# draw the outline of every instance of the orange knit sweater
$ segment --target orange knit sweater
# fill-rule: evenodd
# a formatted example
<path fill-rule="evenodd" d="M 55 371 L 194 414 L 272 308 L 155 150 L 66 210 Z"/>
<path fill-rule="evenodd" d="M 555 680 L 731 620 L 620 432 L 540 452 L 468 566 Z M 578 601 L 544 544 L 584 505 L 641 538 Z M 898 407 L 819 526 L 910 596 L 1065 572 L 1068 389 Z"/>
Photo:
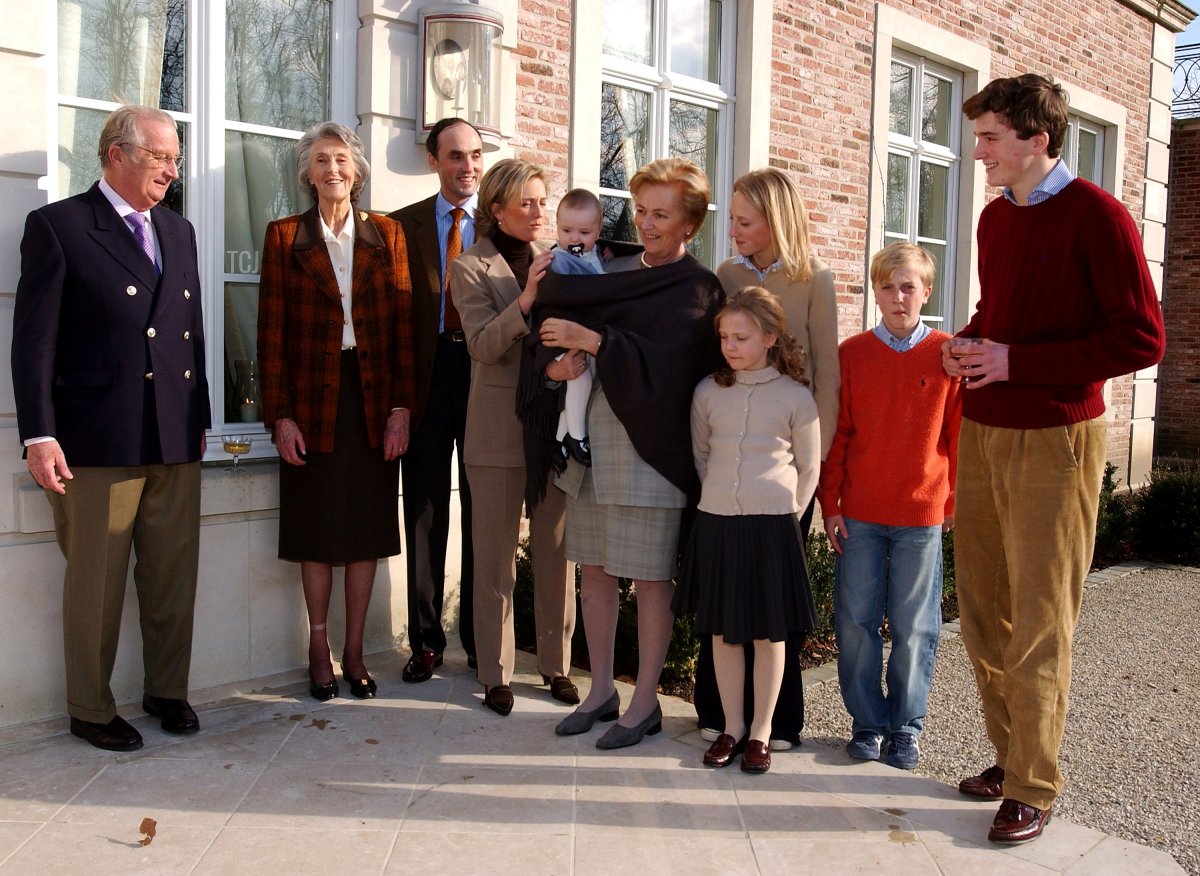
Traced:
<path fill-rule="evenodd" d="M 838 426 L 833 445 L 822 468 L 817 494 L 824 517 L 840 514 L 852 519 L 893 526 L 937 526 L 954 513 L 953 492 L 961 407 L 959 384 L 942 370 L 940 346 L 950 336 L 934 330 L 913 349 L 903 353 L 894 352 L 869 330 L 844 341 L 839 348 L 841 380 Z"/>

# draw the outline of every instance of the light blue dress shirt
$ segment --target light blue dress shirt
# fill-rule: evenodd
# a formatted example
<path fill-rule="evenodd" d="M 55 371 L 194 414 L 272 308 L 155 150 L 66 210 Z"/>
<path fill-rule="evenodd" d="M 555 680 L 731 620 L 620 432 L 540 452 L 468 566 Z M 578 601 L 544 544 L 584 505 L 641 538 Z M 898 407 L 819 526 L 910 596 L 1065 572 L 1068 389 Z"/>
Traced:
<path fill-rule="evenodd" d="M 435 211 L 440 260 L 440 276 L 443 292 L 439 310 L 438 329 L 439 333 L 444 331 L 446 276 L 446 250 L 448 237 L 452 221 L 451 212 L 455 206 L 446 200 L 440 191 L 436 198 Z M 475 242 L 475 231 L 474 214 L 478 199 L 477 193 L 461 206 L 466 213 L 460 221 L 460 230 L 462 241 L 462 252 L 468 250 Z"/>

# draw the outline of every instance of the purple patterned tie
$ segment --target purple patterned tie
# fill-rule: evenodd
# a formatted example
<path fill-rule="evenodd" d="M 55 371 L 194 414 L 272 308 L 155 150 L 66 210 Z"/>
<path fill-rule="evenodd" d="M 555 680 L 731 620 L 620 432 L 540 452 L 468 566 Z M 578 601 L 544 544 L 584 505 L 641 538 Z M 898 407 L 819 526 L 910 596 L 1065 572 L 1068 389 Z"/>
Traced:
<path fill-rule="evenodd" d="M 132 228 L 134 235 L 143 251 L 158 270 L 153 241 L 150 238 L 146 225 L 146 219 L 141 213 L 133 212 L 124 217 Z"/>

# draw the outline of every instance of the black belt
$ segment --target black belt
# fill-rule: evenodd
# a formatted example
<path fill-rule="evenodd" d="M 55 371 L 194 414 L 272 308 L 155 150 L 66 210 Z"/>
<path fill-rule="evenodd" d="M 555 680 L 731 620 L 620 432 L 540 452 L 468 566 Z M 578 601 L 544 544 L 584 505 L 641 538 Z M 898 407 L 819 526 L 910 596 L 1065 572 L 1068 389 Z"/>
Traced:
<path fill-rule="evenodd" d="M 446 331 L 442 332 L 438 335 L 439 339 L 454 342 L 465 342 L 465 333 L 461 330 L 456 330 L 454 331 Z"/>

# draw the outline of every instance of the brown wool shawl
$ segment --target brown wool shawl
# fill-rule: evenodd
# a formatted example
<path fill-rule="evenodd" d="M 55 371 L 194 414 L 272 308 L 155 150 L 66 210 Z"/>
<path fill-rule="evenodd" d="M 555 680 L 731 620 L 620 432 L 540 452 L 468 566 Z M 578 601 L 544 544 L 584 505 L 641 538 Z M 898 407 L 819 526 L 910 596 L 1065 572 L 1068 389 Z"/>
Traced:
<path fill-rule="evenodd" d="M 601 334 L 602 340 L 595 362 L 597 375 L 611 407 L 640 457 L 695 502 L 700 486 L 691 456 L 690 409 L 694 386 L 723 363 L 713 321 L 725 298 L 717 277 L 688 253 L 680 260 L 663 266 L 603 275 L 564 275 L 549 273 L 540 281 L 537 300 L 531 315 L 531 333 L 525 340 L 516 411 L 524 426 L 527 475 L 526 499 L 532 508 L 545 493 L 563 387 L 547 388 L 543 369 L 563 350 L 541 344 L 538 331 L 543 320 L 554 317 L 573 320 Z"/>

